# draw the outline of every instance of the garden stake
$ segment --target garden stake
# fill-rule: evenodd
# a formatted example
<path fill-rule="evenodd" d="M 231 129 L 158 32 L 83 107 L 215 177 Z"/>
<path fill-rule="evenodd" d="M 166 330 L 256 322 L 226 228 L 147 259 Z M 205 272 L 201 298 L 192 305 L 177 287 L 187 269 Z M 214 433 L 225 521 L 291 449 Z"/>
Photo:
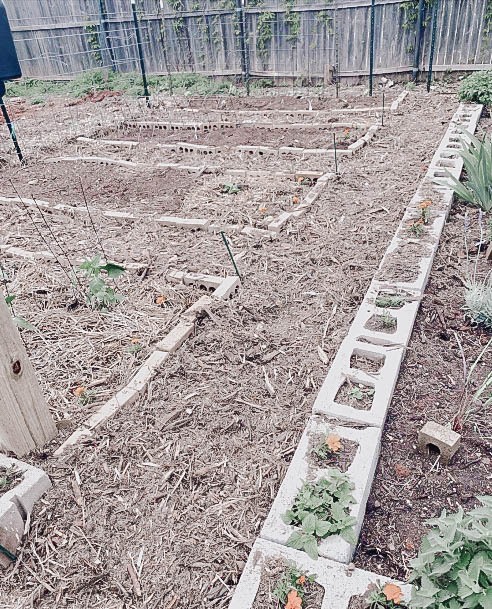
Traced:
<path fill-rule="evenodd" d="M 370 26 L 370 55 L 369 78 L 369 96 L 373 96 L 373 88 L 374 66 L 374 62 L 375 24 L 375 0 L 371 0 Z"/>
<path fill-rule="evenodd" d="M 226 236 L 224 232 L 222 231 L 221 230 L 221 235 L 233 265 L 236 273 L 238 277 L 242 280 L 241 276 L 235 261 L 233 254 L 231 250 Z"/>
<path fill-rule="evenodd" d="M 111 42 L 111 38 L 105 0 L 99 0 L 99 13 L 101 29 L 103 29 L 106 48 L 109 54 L 110 59 L 111 63 L 111 68 L 112 72 L 116 72 L 115 58 Z"/>
<path fill-rule="evenodd" d="M 382 97 L 382 113 L 381 122 L 381 126 L 384 126 L 384 120 L 385 102 L 385 94 L 383 90 Z"/>
<path fill-rule="evenodd" d="M 435 0 L 433 7 L 432 14 L 432 27 L 431 46 L 430 51 L 428 72 L 427 85 L 427 92 L 430 92 L 432 80 L 433 72 L 433 68 L 435 49 L 438 16 L 439 0 Z"/>
<path fill-rule="evenodd" d="M 146 99 L 147 107 L 151 108 L 150 107 L 150 97 L 146 75 L 144 59 L 142 49 L 142 42 L 141 38 L 140 31 L 136 9 L 136 0 L 131 0 L 131 4 L 134 24 L 137 42 L 137 47 L 138 51 L 139 61 L 141 71 L 144 90 L 144 95 Z"/>
<path fill-rule="evenodd" d="M 18 143 L 14 125 L 12 123 L 3 99 L 6 92 L 5 85 L 4 81 L 0 81 L 0 107 L 16 151 L 18 157 L 21 164 L 24 165 L 25 163 L 24 158 L 22 152 Z"/>
<path fill-rule="evenodd" d="M 338 168 L 337 151 L 336 136 L 334 132 L 333 134 L 333 138 L 334 152 L 335 170 L 335 174 L 338 175 Z"/>
<path fill-rule="evenodd" d="M 0 543 L 0 554 L 2 554 L 6 556 L 7 558 L 13 562 L 14 562 L 17 560 L 17 556 L 12 553 L 6 548 L 2 545 Z"/>

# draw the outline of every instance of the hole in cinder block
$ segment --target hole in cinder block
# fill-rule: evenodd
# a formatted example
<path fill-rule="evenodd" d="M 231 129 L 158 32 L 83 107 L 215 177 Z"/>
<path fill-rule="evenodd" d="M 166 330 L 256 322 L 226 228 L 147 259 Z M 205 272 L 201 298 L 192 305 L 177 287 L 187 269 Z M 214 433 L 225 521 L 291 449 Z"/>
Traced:
<path fill-rule="evenodd" d="M 380 290 L 375 299 L 375 304 L 378 308 L 389 309 L 401 309 L 406 302 L 406 296 L 402 293 Z"/>
<path fill-rule="evenodd" d="M 444 171 L 437 170 L 433 172 L 433 175 L 436 177 L 447 177 L 447 173 Z"/>
<path fill-rule="evenodd" d="M 369 374 L 375 374 L 379 373 L 384 365 L 386 358 L 386 356 L 376 353 L 369 352 L 362 349 L 356 348 L 350 358 L 350 368 L 360 370 Z"/>
<path fill-rule="evenodd" d="M 428 443 L 425 447 L 428 455 L 435 460 L 441 453 L 439 447 L 432 443 Z"/>
<path fill-rule="evenodd" d="M 372 316 L 366 323 L 364 327 L 370 330 L 387 333 L 388 334 L 393 334 L 396 332 L 398 323 L 396 318 L 389 313 L 385 312 L 381 314 L 376 314 Z"/>
<path fill-rule="evenodd" d="M 325 434 L 313 434 L 310 438 L 308 452 L 310 464 L 316 468 L 322 468 L 335 467 L 343 473 L 346 472 L 353 462 L 358 450 L 359 443 L 355 441 L 340 437 L 328 429 Z"/>
<path fill-rule="evenodd" d="M 254 600 L 251 609 L 278 609 L 281 605 L 277 596 L 275 596 L 274 591 L 280 588 L 289 590 L 292 583 L 292 579 L 296 580 L 302 575 L 306 576 L 306 581 L 303 587 L 303 593 L 302 608 L 311 609 L 318 609 L 322 606 L 325 593 L 324 588 L 315 581 L 309 581 L 316 578 L 316 572 L 304 571 L 292 563 L 288 563 L 278 557 L 274 557 L 266 560 L 262 566 L 259 586 Z"/>
<path fill-rule="evenodd" d="M 347 609 L 365 609 L 369 606 L 366 599 L 364 595 L 354 595 L 349 599 L 349 603 L 347 607 Z"/>
<path fill-rule="evenodd" d="M 438 166 L 443 167 L 455 167 L 455 162 L 451 159 L 444 159 L 446 160 L 441 160 L 438 162 Z"/>
<path fill-rule="evenodd" d="M 370 410 L 373 404 L 375 391 L 374 387 L 366 384 L 351 380 L 347 377 L 340 387 L 335 398 L 335 402 L 347 405 L 360 410 Z"/>

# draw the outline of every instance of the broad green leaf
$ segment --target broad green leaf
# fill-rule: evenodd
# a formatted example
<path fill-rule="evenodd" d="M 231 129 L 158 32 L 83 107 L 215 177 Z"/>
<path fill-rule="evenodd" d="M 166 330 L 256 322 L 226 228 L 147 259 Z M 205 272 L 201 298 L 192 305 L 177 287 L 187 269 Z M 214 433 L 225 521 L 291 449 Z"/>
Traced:
<path fill-rule="evenodd" d="M 111 279 L 117 278 L 124 274 L 127 270 L 122 266 L 118 265 L 114 263 L 106 263 L 105 265 L 100 267 L 102 271 L 103 270 L 107 272 L 109 278 L 113 278 Z"/>

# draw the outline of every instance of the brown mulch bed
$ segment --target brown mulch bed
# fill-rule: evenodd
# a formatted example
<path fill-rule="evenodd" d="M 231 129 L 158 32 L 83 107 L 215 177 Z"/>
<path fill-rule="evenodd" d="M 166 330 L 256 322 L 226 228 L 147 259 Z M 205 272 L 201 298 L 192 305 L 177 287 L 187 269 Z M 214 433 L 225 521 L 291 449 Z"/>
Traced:
<path fill-rule="evenodd" d="M 311 212 L 292 225 L 277 243 L 232 237 L 233 251 L 246 251 L 239 264 L 245 279 L 239 295 L 228 303 L 218 304 L 197 328 L 197 332 L 171 360 L 140 401 L 122 410 L 86 445 L 60 459 L 51 456 L 55 443 L 30 459 L 47 470 L 55 485 L 35 511 L 18 563 L 0 580 L 1 603 L 23 609 L 34 604 L 40 609 L 69 606 L 201 609 L 205 604 L 221 609 L 228 605 L 247 558 L 286 471 L 327 370 L 317 353 L 320 346 L 332 360 L 394 233 L 407 200 L 411 198 L 456 106 L 454 97 L 415 94 L 408 104 L 409 113 L 396 118 L 360 156 L 344 160 L 340 182 L 327 187 Z M 170 233 L 171 246 L 187 258 L 188 238 L 184 233 Z M 415 130 L 416 121 L 427 123 L 425 132 Z M 228 260 L 213 263 L 230 272 Z M 211 249 L 206 262 L 218 255 Z M 149 230 L 143 224 L 141 238 Z"/>
<path fill-rule="evenodd" d="M 455 420 L 462 398 L 464 383 L 463 357 L 469 372 L 471 366 L 492 336 L 491 332 L 471 325 L 463 312 L 464 280 L 472 273 L 477 254 L 476 243 L 479 237 L 477 209 L 468 209 L 469 220 L 465 220 L 466 208 L 456 204 L 444 231 L 428 287 L 418 315 L 413 335 L 402 369 L 383 435 L 380 459 L 355 560 L 357 566 L 403 580 L 409 573 L 409 560 L 416 555 L 426 529 L 425 520 L 439 515 L 444 508 L 450 513 L 462 506 L 466 511 L 477 504 L 477 496 L 492 493 L 491 465 L 492 461 L 492 408 L 473 404 L 472 397 L 490 369 L 492 358 L 490 349 L 476 368 L 465 399 L 466 414 Z M 416 445 L 418 432 L 427 421 L 434 421 L 443 425 L 453 424 L 462 435 L 461 446 L 449 465 L 442 464 L 435 455 L 419 454 Z M 483 279 L 492 268 L 481 253 L 478 258 L 477 277 Z M 465 223 L 470 225 L 468 234 L 469 256 L 467 260 L 464 238 Z"/>

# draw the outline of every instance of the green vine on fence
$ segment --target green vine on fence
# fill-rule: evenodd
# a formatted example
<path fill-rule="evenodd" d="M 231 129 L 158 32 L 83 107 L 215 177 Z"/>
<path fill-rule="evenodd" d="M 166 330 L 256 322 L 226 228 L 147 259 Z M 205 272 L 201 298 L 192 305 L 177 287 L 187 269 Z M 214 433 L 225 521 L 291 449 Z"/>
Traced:
<path fill-rule="evenodd" d="M 92 55 L 97 63 L 102 66 L 103 62 L 99 37 L 98 32 L 98 27 L 95 25 L 84 26 L 84 31 L 87 35 L 87 41 L 88 45 L 91 50 Z"/>
<path fill-rule="evenodd" d="M 492 32 L 492 0 L 487 0 L 487 3 L 485 8 L 484 23 L 484 32 L 486 36 L 489 36 Z"/>
<path fill-rule="evenodd" d="M 259 15 L 257 23 L 257 33 L 256 46 L 259 56 L 264 59 L 268 53 L 268 48 L 273 36 L 273 30 L 272 25 L 274 18 L 274 14 L 271 12 L 264 12 Z"/>
<path fill-rule="evenodd" d="M 286 7 L 285 20 L 288 30 L 287 41 L 292 44 L 296 44 L 298 40 L 300 32 L 301 24 L 301 18 L 299 12 L 294 12 L 293 10 L 296 0 L 285 0 Z"/>
<path fill-rule="evenodd" d="M 404 11 L 403 29 L 408 30 L 415 30 L 418 19 L 419 7 L 419 0 L 408 0 L 402 4 L 400 8 Z M 430 9 L 436 0 L 425 0 L 426 16 L 423 24 L 425 28 L 429 24 L 431 17 L 431 13 Z"/>

